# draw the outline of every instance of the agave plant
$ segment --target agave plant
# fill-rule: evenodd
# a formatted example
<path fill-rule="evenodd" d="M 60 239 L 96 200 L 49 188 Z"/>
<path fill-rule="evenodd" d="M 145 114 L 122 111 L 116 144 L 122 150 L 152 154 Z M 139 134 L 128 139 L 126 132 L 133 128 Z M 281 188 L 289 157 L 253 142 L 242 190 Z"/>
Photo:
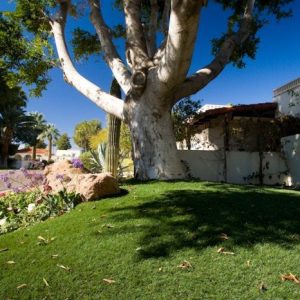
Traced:
<path fill-rule="evenodd" d="M 91 164 L 92 168 L 91 171 L 96 173 L 100 172 L 104 170 L 105 162 L 105 156 L 107 144 L 106 143 L 102 143 L 100 144 L 99 144 L 96 151 L 94 150 L 92 150 L 90 151 L 91 155 Z"/>

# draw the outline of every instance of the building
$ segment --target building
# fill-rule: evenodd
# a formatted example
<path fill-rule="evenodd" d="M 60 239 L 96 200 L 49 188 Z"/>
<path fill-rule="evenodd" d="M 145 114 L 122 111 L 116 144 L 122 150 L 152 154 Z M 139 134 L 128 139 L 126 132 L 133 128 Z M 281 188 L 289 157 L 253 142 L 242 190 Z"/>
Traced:
<path fill-rule="evenodd" d="M 278 111 L 279 115 L 288 115 L 296 117 L 300 117 L 300 77 L 280 87 L 273 90 L 273 98 L 274 102 L 278 104 Z"/>
<path fill-rule="evenodd" d="M 300 77 L 274 90 L 273 102 L 244 105 L 226 106 L 220 106 L 209 105 L 200 110 L 198 115 L 189 121 L 193 132 L 191 143 L 191 151 L 185 150 L 179 150 L 179 155 L 189 171 L 192 177 L 210 181 L 246 184 L 262 184 L 271 185 L 300 186 Z"/>
<path fill-rule="evenodd" d="M 22 167 L 26 168 L 30 167 L 30 163 L 32 162 L 33 147 L 26 147 L 28 148 L 21 149 L 16 152 L 15 155 L 9 157 L 14 161 L 12 165 L 12 167 L 18 169 Z M 48 160 L 48 151 L 47 149 L 43 149 L 37 148 L 36 151 L 36 160 L 39 161 Z"/>
<path fill-rule="evenodd" d="M 276 115 L 277 107 L 277 103 L 261 103 L 257 104 L 228 106 L 202 110 L 190 123 L 195 133 L 192 138 L 191 145 L 191 150 L 221 150 L 223 149 L 237 151 L 274 151 L 278 149 L 279 136 L 274 136 L 276 135 L 273 121 Z M 258 137 L 258 132 L 260 133 Z"/>
<path fill-rule="evenodd" d="M 67 150 L 56 150 L 55 156 L 52 158 L 56 161 L 65 160 L 71 160 L 75 158 L 79 158 L 82 152 L 81 150 L 74 149 L 71 149 Z"/>

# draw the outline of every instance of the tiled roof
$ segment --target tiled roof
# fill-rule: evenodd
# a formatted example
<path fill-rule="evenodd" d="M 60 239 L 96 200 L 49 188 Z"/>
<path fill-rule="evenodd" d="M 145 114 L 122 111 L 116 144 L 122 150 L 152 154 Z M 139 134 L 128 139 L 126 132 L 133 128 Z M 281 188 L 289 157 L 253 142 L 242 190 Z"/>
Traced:
<path fill-rule="evenodd" d="M 275 112 L 277 108 L 277 103 L 263 103 L 244 105 L 240 105 L 225 107 L 217 108 L 204 111 L 206 112 L 201 113 L 194 117 L 193 121 L 191 123 L 192 125 L 196 125 L 204 123 L 209 120 L 217 117 L 221 115 L 230 114 L 237 116 L 246 116 L 275 117 Z"/>
<path fill-rule="evenodd" d="M 16 154 L 32 154 L 33 150 L 33 148 L 31 147 L 27 148 L 26 148 L 19 150 L 18 150 Z M 36 154 L 39 155 L 48 155 L 48 150 L 46 149 L 37 148 L 36 150 Z"/>

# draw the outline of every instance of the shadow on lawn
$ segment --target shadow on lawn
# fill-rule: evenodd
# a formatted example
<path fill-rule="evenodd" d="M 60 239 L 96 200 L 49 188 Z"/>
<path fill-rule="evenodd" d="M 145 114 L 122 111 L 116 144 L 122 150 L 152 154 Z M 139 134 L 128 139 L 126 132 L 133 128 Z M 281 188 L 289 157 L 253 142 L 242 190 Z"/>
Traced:
<path fill-rule="evenodd" d="M 258 243 L 270 243 L 277 244 L 283 247 L 289 247 L 300 242 L 300 194 L 278 193 L 262 189 L 261 190 L 250 187 L 238 187 L 214 184 L 206 184 L 208 190 L 179 190 L 169 191 L 154 199 L 136 206 L 128 206 L 113 210 L 113 220 L 125 220 L 129 218 L 144 219 L 150 220 L 149 225 L 144 225 L 139 228 L 124 227 L 119 230 L 125 233 L 138 230 L 142 235 L 139 242 L 142 247 L 140 254 L 141 258 L 168 256 L 173 251 L 185 248 L 193 248 L 201 250 L 206 247 L 221 244 L 229 250 L 235 246 L 250 247 Z M 230 239 L 223 241 L 219 238 L 221 233 L 226 233 Z"/>

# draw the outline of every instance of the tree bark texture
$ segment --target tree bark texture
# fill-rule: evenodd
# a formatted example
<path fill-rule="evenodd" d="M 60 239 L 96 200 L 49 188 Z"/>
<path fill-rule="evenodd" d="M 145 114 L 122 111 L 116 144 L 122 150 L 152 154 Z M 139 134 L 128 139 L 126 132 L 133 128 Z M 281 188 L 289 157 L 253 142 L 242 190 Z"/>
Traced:
<path fill-rule="evenodd" d="M 178 156 L 170 109 L 168 106 L 161 107 L 156 104 L 165 102 L 157 98 L 156 93 L 150 88 L 148 93 L 146 93 L 137 101 L 133 99 L 127 99 L 125 110 L 126 121 L 129 126 L 133 143 L 135 177 L 141 180 L 156 179 L 168 180 L 173 179 L 184 179 L 187 175 L 186 171 Z"/>

